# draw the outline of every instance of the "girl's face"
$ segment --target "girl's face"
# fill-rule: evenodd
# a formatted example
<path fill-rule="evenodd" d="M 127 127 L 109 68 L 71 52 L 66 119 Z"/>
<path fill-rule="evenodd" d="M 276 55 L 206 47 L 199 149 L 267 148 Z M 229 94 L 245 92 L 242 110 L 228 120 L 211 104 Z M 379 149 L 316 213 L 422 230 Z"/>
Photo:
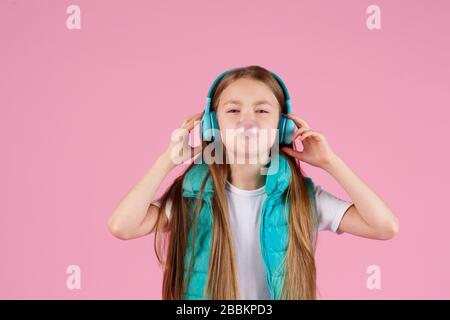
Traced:
<path fill-rule="evenodd" d="M 218 100 L 218 105 L 216 114 L 222 140 L 228 153 L 237 156 L 253 156 L 261 154 L 268 155 L 269 151 L 276 139 L 276 135 L 280 116 L 281 108 L 275 96 L 269 87 L 261 81 L 245 78 L 240 78 L 229 85 L 221 94 Z"/>

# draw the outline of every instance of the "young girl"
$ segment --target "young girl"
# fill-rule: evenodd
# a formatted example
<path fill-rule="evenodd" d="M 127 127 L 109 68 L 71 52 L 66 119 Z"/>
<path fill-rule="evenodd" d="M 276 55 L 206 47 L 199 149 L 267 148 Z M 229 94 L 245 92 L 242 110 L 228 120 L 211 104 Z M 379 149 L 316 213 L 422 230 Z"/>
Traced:
<path fill-rule="evenodd" d="M 399 222 L 391 210 L 345 163 L 330 147 L 323 133 L 311 129 L 305 120 L 291 113 L 287 90 L 272 72 L 258 66 L 233 69 L 215 82 L 210 90 L 211 97 L 210 106 L 218 130 L 211 139 L 204 139 L 199 147 L 189 147 L 190 153 L 180 152 L 180 145 L 188 146 L 190 136 L 184 135 L 180 141 L 172 141 L 141 180 L 121 200 L 108 222 L 111 233 L 121 239 L 132 239 L 155 232 L 155 251 L 160 264 L 164 255 L 163 299 L 316 299 L 316 268 L 314 258 L 318 230 L 327 230 L 338 234 L 347 233 L 362 237 L 383 240 L 390 239 L 398 232 Z M 348 194 L 352 201 L 348 202 L 329 193 L 301 171 L 300 160 L 330 173 Z M 298 129 L 289 136 L 288 143 L 278 134 L 278 140 L 270 138 L 267 144 L 252 148 L 253 133 L 279 129 L 282 115 L 293 121 Z M 197 157 L 157 201 L 154 197 L 161 183 L 169 172 L 179 163 Z M 180 129 L 190 132 L 207 111 L 196 114 L 186 119 Z M 212 161 L 202 159 L 209 147 L 219 142 L 225 151 L 225 162 L 215 148 L 211 153 Z M 263 155 L 263 161 L 229 161 L 240 156 L 246 160 L 255 155 Z M 296 139 L 302 140 L 303 148 L 302 152 L 295 149 Z M 168 242 L 167 251 L 163 250 L 158 234 Z M 280 153 L 272 152 L 277 142 L 281 142 Z M 227 135 L 227 131 L 244 135 Z M 244 144 L 236 145 L 236 137 Z M 272 173 L 262 174 L 264 168 Z"/>

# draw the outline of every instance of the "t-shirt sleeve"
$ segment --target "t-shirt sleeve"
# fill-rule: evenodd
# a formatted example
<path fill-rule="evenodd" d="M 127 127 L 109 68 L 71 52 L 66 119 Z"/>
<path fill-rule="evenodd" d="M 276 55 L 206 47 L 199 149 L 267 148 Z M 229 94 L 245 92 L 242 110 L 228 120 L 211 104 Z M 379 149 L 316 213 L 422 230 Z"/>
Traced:
<path fill-rule="evenodd" d="M 171 198 L 168 198 L 166 205 L 165 212 L 167 218 L 170 219 L 171 212 L 172 202 Z M 158 200 L 154 201 L 150 203 L 161 208 L 161 202 Z"/>
<path fill-rule="evenodd" d="M 341 221 L 347 210 L 353 203 L 335 196 L 327 191 L 319 185 L 315 185 L 314 187 L 316 210 L 318 217 L 318 227 L 319 231 L 326 230 L 333 232 L 337 234 L 342 234 L 342 231 L 338 232 L 338 228 Z"/>

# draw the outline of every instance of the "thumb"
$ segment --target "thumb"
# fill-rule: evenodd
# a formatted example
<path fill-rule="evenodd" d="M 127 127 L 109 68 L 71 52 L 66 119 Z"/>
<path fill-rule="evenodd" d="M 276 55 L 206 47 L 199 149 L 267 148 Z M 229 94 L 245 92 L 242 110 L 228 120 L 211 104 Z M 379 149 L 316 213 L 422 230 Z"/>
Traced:
<path fill-rule="evenodd" d="M 303 152 L 295 150 L 289 147 L 282 147 L 281 149 L 289 155 L 298 159 L 301 160 L 303 159 Z"/>

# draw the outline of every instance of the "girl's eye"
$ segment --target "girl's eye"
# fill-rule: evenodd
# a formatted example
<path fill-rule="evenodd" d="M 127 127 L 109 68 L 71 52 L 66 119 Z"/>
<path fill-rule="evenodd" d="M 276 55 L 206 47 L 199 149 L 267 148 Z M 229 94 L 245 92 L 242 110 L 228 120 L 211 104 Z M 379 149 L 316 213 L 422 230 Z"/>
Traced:
<path fill-rule="evenodd" d="M 228 113 L 236 113 L 240 111 L 237 109 L 231 109 L 226 112 Z M 262 110 L 258 110 L 255 112 L 260 113 L 269 113 L 268 111 L 264 110 L 260 109 Z"/>

